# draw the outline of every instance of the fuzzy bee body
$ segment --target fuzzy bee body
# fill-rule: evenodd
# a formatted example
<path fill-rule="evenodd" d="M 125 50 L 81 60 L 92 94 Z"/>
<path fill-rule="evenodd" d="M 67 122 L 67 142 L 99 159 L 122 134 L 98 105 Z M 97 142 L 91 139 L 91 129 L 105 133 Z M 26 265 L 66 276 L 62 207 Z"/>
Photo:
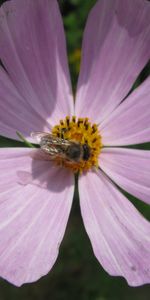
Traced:
<path fill-rule="evenodd" d="M 39 143 L 42 150 L 51 156 L 52 159 L 59 158 L 69 161 L 73 163 L 80 163 L 80 161 L 87 161 L 90 157 L 91 153 L 91 149 L 90 148 L 86 143 L 84 144 L 71 140 L 63 139 L 52 135 L 52 134 L 41 132 L 33 132 L 31 137 L 36 138 L 36 139 Z"/>

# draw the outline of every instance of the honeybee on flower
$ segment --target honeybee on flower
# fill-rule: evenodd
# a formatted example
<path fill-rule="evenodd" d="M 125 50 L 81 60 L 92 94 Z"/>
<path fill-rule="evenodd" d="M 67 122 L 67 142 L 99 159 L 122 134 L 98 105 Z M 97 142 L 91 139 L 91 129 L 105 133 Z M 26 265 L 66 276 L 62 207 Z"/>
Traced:
<path fill-rule="evenodd" d="M 128 145 L 149 142 L 150 132 L 150 77 L 129 95 L 130 90 L 138 75 L 150 58 L 150 3 L 146 0 L 99 0 L 90 12 L 84 34 L 83 40 L 81 68 L 77 86 L 76 99 L 74 104 L 68 68 L 65 39 L 62 20 L 56 0 L 11 0 L 3 4 L 0 9 L 0 58 L 3 64 L 0 68 L 0 135 L 19 140 L 17 130 L 32 144 L 38 137 L 40 149 L 22 148 L 0 148 L 0 276 L 18 286 L 35 281 L 49 272 L 56 260 L 70 213 L 74 191 L 74 174 L 79 173 L 78 181 L 81 211 L 87 233 L 91 241 L 94 253 L 100 263 L 109 274 L 124 277 L 129 285 L 136 286 L 150 282 L 150 224 L 136 209 L 117 187 L 114 183 L 146 203 L 150 204 L 150 151 L 124 148 Z"/>

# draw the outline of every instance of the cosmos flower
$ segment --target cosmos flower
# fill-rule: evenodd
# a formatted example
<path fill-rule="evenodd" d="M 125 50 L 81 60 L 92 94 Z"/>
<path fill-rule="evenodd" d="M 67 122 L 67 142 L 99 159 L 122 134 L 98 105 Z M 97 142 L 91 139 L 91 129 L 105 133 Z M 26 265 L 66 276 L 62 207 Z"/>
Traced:
<path fill-rule="evenodd" d="M 140 72 L 150 58 L 150 3 L 145 0 L 99 0 L 90 13 L 84 34 L 81 69 L 77 86 L 76 100 L 74 105 L 67 62 L 66 47 L 62 22 L 57 2 L 53 0 L 11 0 L 0 7 L 0 56 L 2 63 L 0 70 L 0 135 L 19 140 L 17 130 L 29 141 L 35 143 L 35 136 L 39 137 L 41 148 L 0 148 L 0 276 L 18 286 L 24 283 L 35 281 L 50 271 L 57 258 L 60 244 L 63 238 L 72 203 L 74 191 L 74 173 L 79 172 L 78 180 L 81 212 L 86 230 L 91 242 L 95 256 L 107 272 L 112 275 L 123 276 L 131 286 L 136 286 L 150 282 L 150 225 L 122 193 L 118 186 L 145 202 L 150 204 L 150 151 L 146 151 L 121 147 L 133 144 L 148 142 L 150 135 L 150 77 L 129 95 L 131 88 Z M 49 133 L 44 136 L 37 131 Z M 76 146 L 76 151 L 72 149 L 70 145 Z M 64 145 L 56 143 L 61 140 Z M 52 136 L 55 142 L 51 144 Z"/>

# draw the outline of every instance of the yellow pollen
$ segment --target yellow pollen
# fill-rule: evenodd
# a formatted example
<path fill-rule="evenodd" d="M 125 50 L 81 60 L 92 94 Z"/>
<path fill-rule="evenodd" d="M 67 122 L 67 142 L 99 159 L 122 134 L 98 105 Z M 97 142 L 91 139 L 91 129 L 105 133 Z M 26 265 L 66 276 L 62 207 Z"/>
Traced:
<path fill-rule="evenodd" d="M 97 124 L 91 124 L 88 118 L 78 118 L 78 119 L 74 116 L 71 117 L 67 116 L 64 120 L 60 120 L 59 124 L 54 126 L 52 130 L 52 135 L 62 139 L 63 140 L 68 140 L 69 143 L 80 145 L 81 151 L 80 156 L 77 161 L 73 159 L 71 160 L 67 159 L 67 155 L 63 157 L 56 157 L 55 160 L 57 164 L 62 165 L 72 170 L 74 173 L 86 171 L 94 167 L 98 168 L 98 157 L 101 151 L 102 145 L 102 141 L 101 136 L 99 132 Z M 66 145 L 66 150 L 64 146 L 64 152 L 68 150 Z"/>

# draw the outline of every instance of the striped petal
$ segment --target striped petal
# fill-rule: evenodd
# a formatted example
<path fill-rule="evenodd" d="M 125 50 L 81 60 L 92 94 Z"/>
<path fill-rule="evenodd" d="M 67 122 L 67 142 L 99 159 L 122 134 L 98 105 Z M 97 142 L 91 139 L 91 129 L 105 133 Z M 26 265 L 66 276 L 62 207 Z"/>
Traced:
<path fill-rule="evenodd" d="M 0 69 L 0 135 L 1 135 L 18 140 L 19 138 L 16 132 L 18 131 L 22 133 L 25 138 L 29 140 L 34 142 L 30 135 L 31 131 L 42 131 L 49 132 L 51 129 L 50 123 L 46 121 L 41 114 L 42 113 L 36 111 L 35 107 L 32 107 L 32 100 L 29 104 L 20 94 L 17 89 L 13 84 L 8 75 L 1 67 Z"/>
<path fill-rule="evenodd" d="M 80 76 L 78 82 L 76 106 L 75 110 L 77 115 L 90 117 L 93 121 L 98 123 L 108 118 L 112 112 L 124 98 L 128 93 L 136 79 L 138 75 L 145 65 L 150 57 L 150 2 L 143 0 L 108 0 L 99 0 L 91 12 L 88 19 L 84 35 L 82 55 L 82 60 Z"/>
<path fill-rule="evenodd" d="M 23 127 L 26 122 L 27 109 L 29 112 L 28 120 L 33 113 L 33 118 L 31 117 L 29 123 L 33 124 L 34 129 L 34 119 L 38 116 L 52 125 L 60 119 L 72 113 L 73 107 L 73 101 L 68 68 L 66 50 L 66 46 L 62 21 L 58 6 L 57 1 L 41 0 L 12 0 L 4 3 L 0 9 L 0 57 L 9 77 L 8 81 L 7 76 L 0 73 L 0 102 L 2 102 L 0 109 L 0 117 L 2 126 L 1 133 L 9 137 L 16 138 L 15 132 L 16 128 Z M 14 87 L 10 86 L 9 79 L 16 88 L 18 93 L 17 97 L 13 105 L 11 105 L 15 91 Z M 23 125 L 21 124 L 20 118 L 16 116 L 19 108 L 23 119 Z M 9 115 L 9 120 L 4 117 L 6 106 L 8 107 Z M 9 85 L 9 90 L 5 96 L 6 89 L 3 85 Z M 10 127 L 14 121 L 14 127 Z M 42 123 L 40 119 L 38 124 Z M 27 126 L 27 135 L 29 130 Z M 45 125 L 43 121 L 43 129 Z M 39 130 L 40 128 L 35 129 Z"/>
<path fill-rule="evenodd" d="M 131 286 L 138 286 L 146 283 L 150 283 L 150 223 L 144 219 L 140 213 L 135 208 L 116 188 L 99 170 L 99 173 L 89 173 L 85 176 L 81 176 L 79 183 L 80 202 L 82 215 L 85 226 L 93 247 L 94 254 L 107 272 L 112 275 L 123 276 Z"/>
<path fill-rule="evenodd" d="M 131 149 L 115 148 L 104 148 L 101 153 L 99 160 L 99 164 L 102 170 L 118 185 L 129 193 L 142 200 L 150 204 L 150 151 L 135 150 Z"/>
<path fill-rule="evenodd" d="M 148 77 L 143 84 L 139 87 L 133 92 L 128 97 L 123 103 L 116 108 L 116 109 L 107 120 L 100 124 L 100 128 L 101 134 L 103 138 L 103 144 L 112 146 L 117 145 L 115 146 L 134 144 L 138 144 L 150 141 L 150 96 L 149 98 L 150 92 L 150 77 Z"/>
<path fill-rule="evenodd" d="M 37 150 L 14 148 L 16 149 L 1 149 L 0 152 L 0 275 L 5 279 L 18 286 L 28 282 L 33 282 L 49 272 L 55 262 L 58 255 L 59 247 L 64 234 L 72 202 L 73 194 L 73 176 L 65 170 L 54 166 L 49 160 L 41 161 L 38 156 L 36 157 Z"/>

